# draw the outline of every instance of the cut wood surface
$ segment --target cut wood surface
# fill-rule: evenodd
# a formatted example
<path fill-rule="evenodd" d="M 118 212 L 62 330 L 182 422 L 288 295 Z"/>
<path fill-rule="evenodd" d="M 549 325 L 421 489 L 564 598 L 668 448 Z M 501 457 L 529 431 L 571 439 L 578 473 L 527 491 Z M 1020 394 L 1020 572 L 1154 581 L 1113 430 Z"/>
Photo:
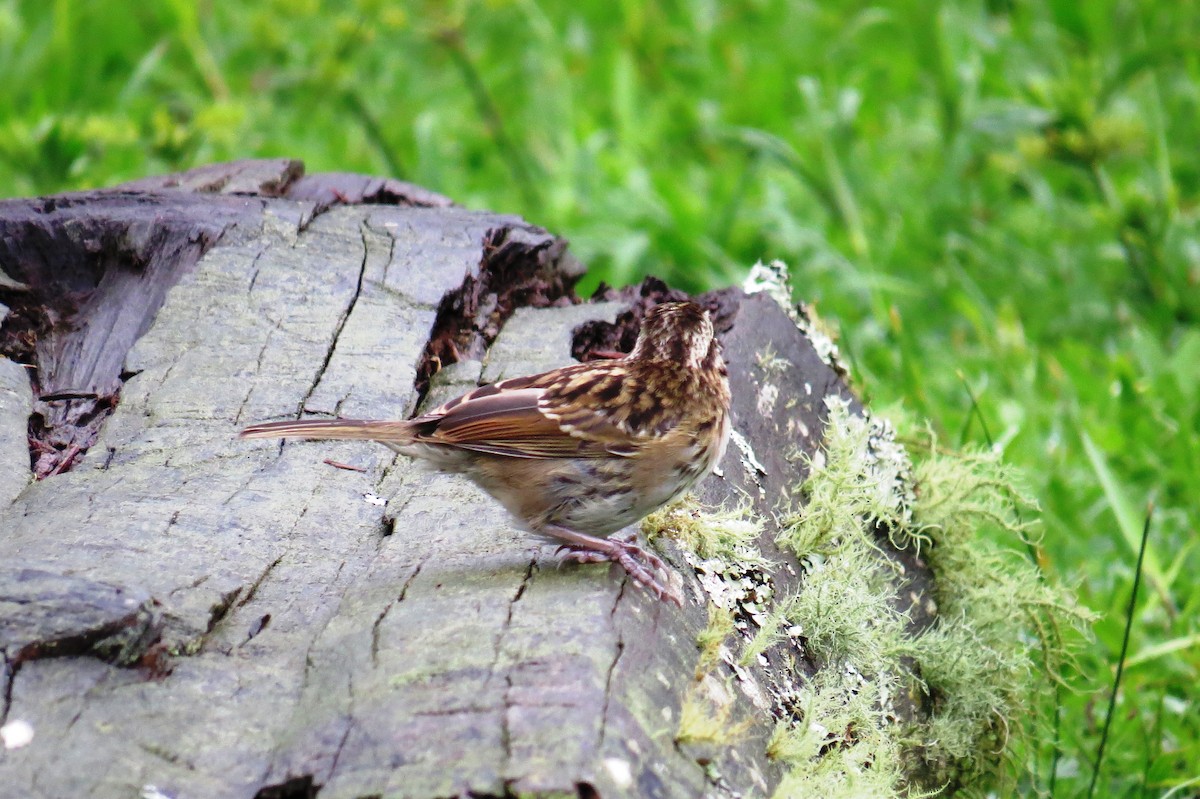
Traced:
<path fill-rule="evenodd" d="M 218 165 L 103 191 L 0 203 L 0 300 L 10 311 L 0 341 L 15 360 L 0 360 L 0 724 L 21 719 L 34 729 L 29 745 L 0 752 L 0 796 L 65 797 L 440 797 L 475 796 L 677 797 L 767 795 L 780 776 L 763 752 L 773 721 L 766 695 L 773 665 L 754 665 L 738 683 L 736 716 L 753 721 L 743 746 L 705 748 L 674 743 L 684 691 L 692 681 L 707 599 L 695 576 L 670 545 L 665 554 L 684 576 L 684 608 L 658 602 L 609 565 L 564 566 L 511 524 L 498 504 L 461 478 L 434 473 L 379 446 L 351 442 L 241 441 L 235 434 L 245 423 L 310 415 L 400 419 L 480 383 L 571 363 L 572 349 L 629 334 L 642 301 L 671 293 L 653 284 L 581 305 L 571 291 L 582 270 L 562 240 L 517 218 L 463 209 L 432 193 L 400 182 L 348 175 L 304 176 L 300 163 L 281 160 Z M 819 443 L 827 393 L 848 396 L 843 383 L 775 299 L 733 290 L 705 297 L 719 312 L 741 440 L 700 490 L 707 504 L 750 502 L 769 518 L 802 478 L 800 453 Z M 761 546 L 778 564 L 779 591 L 798 573 L 766 530 Z M 792 365 L 769 385 L 757 358 L 767 349 Z"/>

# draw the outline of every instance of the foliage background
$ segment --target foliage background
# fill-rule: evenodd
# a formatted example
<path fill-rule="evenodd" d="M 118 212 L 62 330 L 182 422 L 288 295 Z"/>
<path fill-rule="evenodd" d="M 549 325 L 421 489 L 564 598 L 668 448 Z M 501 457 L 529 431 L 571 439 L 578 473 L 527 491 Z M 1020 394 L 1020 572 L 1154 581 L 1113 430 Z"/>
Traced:
<path fill-rule="evenodd" d="M 1200 9 L 1195 1 L 964 0 L 788 2 L 784 0 L 630 0 L 284 1 L 0 0 L 0 196 L 18 196 L 92 187 L 217 160 L 262 156 L 302 157 L 310 169 L 388 174 L 428 186 L 469 206 L 514 212 L 569 238 L 597 280 L 620 284 L 654 273 L 690 290 L 736 282 L 756 259 L 781 258 L 792 267 L 797 294 L 837 321 L 860 388 L 875 405 L 899 403 L 930 420 L 945 443 L 991 442 L 1025 470 L 1046 519 L 1041 563 L 1102 615 L 1073 691 L 1061 694 L 1060 756 L 1050 739 L 1028 756 L 1027 793 L 1086 795 L 1124 624 L 1147 497 L 1156 497 L 1143 591 L 1137 600 L 1129 660 L 1097 792 L 1109 796 L 1187 795 L 1200 782 L 1200 607 L 1196 477 L 1200 474 L 1200 225 Z"/>

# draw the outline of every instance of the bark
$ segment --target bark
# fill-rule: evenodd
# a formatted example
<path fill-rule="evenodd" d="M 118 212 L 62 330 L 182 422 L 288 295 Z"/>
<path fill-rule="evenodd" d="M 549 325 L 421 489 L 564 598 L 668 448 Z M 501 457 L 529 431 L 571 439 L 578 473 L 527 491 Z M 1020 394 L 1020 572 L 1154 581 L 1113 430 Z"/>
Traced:
<path fill-rule="evenodd" d="M 431 192 L 399 182 L 351 175 L 304 175 L 299 162 L 281 160 L 217 165 L 101 191 L 0 203 L 0 301 L 9 309 L 0 337 L 0 443 L 0 725 L 22 719 L 33 727 L 32 743 L 0 753 L 0 793 L 28 796 L 414 797 L 490 796 L 671 797 L 766 795 L 780 776 L 763 754 L 773 709 L 742 690 L 737 715 L 755 723 L 743 746 L 703 749 L 674 743 L 681 701 L 696 666 L 695 635 L 706 621 L 703 593 L 680 557 L 688 600 L 682 610 L 654 600 L 609 566 L 563 566 L 512 526 L 496 503 L 459 478 L 431 473 L 381 447 L 349 442 L 245 442 L 234 436 L 246 422 L 314 414 L 396 419 L 483 382 L 562 365 L 587 348 L 609 348 L 628 338 L 645 303 L 672 293 L 656 283 L 581 305 L 571 290 L 582 271 L 562 240 L 515 217 L 466 210 Z M 737 427 L 744 438 L 701 491 L 707 503 L 748 500 L 769 515 L 803 477 L 791 445 L 810 452 L 820 440 L 824 396 L 847 388 L 773 299 L 732 290 L 714 295 L 733 378 Z M 796 403 L 764 403 L 755 357 L 769 347 L 795 365 L 771 389 Z M 767 530 L 761 543 L 780 563 L 780 586 L 797 579 Z"/>

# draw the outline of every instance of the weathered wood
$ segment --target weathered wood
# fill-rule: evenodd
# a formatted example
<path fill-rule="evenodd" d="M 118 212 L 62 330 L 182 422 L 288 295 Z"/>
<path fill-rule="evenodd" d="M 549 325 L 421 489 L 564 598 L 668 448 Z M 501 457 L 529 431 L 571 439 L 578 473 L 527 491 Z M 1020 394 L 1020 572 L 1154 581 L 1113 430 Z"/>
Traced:
<path fill-rule="evenodd" d="M 464 210 L 415 186 L 354 176 L 303 176 L 296 161 L 225 164 L 100 192 L 0 203 L 0 268 L 17 286 L 0 287 L 0 299 L 18 311 L 4 331 L 36 329 L 35 305 L 57 315 L 20 354 L 36 361 L 34 405 L 64 471 L 31 483 L 24 441 L 29 402 L 24 370 L 0 360 L 0 630 L 5 665 L 1 719 L 33 724 L 32 744 L 0 754 L 0 784 L 22 795 L 126 797 L 152 787 L 166 796 L 470 796 L 683 797 L 766 794 L 779 777 L 761 746 L 773 719 L 745 687 L 740 715 L 754 720 L 749 746 L 705 753 L 672 743 L 684 689 L 692 678 L 706 595 L 685 567 L 686 608 L 656 602 L 606 566 L 562 567 L 513 527 L 495 502 L 461 479 L 428 472 L 383 448 L 345 442 L 243 442 L 234 435 L 244 423 L 307 413 L 397 419 L 481 382 L 569 363 L 571 350 L 618 340 L 636 325 L 637 292 L 611 293 L 602 305 L 576 305 L 570 288 L 581 272 L 561 240 L 514 217 Z M 846 388 L 775 301 L 734 291 L 707 298 L 720 309 L 744 448 L 734 446 L 702 492 L 709 502 L 748 500 L 768 516 L 802 477 L 800 463 L 772 444 L 782 437 L 809 449 L 819 440 L 824 396 Z M 768 380 L 754 365 L 768 347 L 793 366 Z M 780 561 L 780 586 L 796 577 L 766 531 L 761 544 Z M 89 419 L 55 410 L 54 403 L 88 402 Z M 96 396 L 47 401 L 65 390 Z M 95 411 L 100 397 L 110 397 L 111 416 Z"/>
<path fill-rule="evenodd" d="M 142 655 L 147 647 L 157 639 L 156 614 L 151 597 L 147 594 L 66 575 L 32 569 L 8 569 L 0 586 L 0 649 L 13 665 L 41 658 L 94 654 L 102 659 L 128 665 Z"/>
<path fill-rule="evenodd" d="M 18 495 L 30 479 L 28 437 L 26 430 L 33 405 L 33 398 L 25 366 L 0 357 L 0 507 L 5 507 Z M 0 312 L 0 323 L 4 315 Z"/>

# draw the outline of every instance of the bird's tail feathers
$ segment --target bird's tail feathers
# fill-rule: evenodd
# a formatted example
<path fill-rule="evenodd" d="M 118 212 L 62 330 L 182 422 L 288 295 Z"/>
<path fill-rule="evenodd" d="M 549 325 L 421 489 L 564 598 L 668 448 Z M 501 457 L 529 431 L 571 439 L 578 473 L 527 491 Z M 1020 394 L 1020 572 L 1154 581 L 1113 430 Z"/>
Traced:
<path fill-rule="evenodd" d="M 308 419 L 252 424 L 238 433 L 241 438 L 261 438 L 284 437 L 320 439 L 369 440 L 384 442 L 405 443 L 412 442 L 415 436 L 412 423 L 407 421 L 380 421 L 339 419 L 333 420 Z"/>

